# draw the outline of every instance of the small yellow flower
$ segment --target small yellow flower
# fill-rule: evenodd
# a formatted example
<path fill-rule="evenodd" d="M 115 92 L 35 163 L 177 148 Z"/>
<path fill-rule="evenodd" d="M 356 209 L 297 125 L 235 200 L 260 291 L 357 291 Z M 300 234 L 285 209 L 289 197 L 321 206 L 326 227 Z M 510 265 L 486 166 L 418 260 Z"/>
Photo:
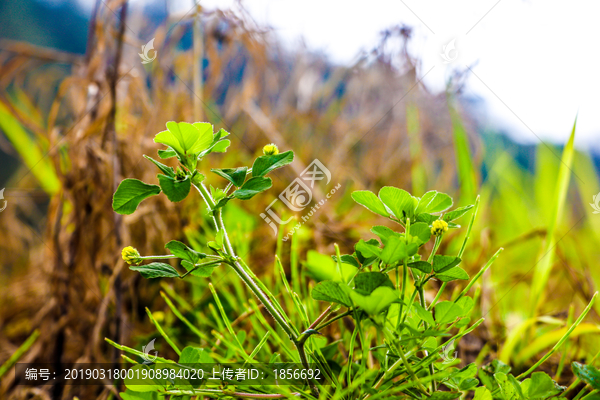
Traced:
<path fill-rule="evenodd" d="M 122 257 L 125 262 L 131 265 L 133 264 L 137 265 L 141 264 L 143 260 L 142 259 L 140 254 L 137 249 L 134 248 L 130 246 L 128 246 L 122 249 Z"/>
<path fill-rule="evenodd" d="M 279 150 L 277 146 L 273 143 L 266 145 L 263 148 L 263 154 L 266 155 L 275 155 L 279 153 Z"/>
<path fill-rule="evenodd" d="M 440 236 L 447 231 L 448 231 L 448 224 L 446 221 L 440 220 L 439 219 L 432 222 L 431 234 L 435 236 Z"/>

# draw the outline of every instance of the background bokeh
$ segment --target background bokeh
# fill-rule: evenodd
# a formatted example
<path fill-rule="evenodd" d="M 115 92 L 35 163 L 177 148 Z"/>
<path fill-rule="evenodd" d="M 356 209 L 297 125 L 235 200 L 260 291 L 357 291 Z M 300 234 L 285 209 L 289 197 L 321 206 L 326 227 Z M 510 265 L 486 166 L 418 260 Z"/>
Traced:
<path fill-rule="evenodd" d="M 600 156 L 594 152 L 594 124 L 586 123 L 585 140 L 578 140 L 571 162 L 563 154 L 577 112 L 572 113 L 560 136 L 531 131 L 526 123 L 499 124 L 493 116 L 505 115 L 507 104 L 487 101 L 472 90 L 472 64 L 444 65 L 440 57 L 435 68 L 444 69 L 443 86 L 425 79 L 432 63 L 418 48 L 421 30 L 399 17 L 396 23 L 381 27 L 379 35 L 350 61 L 307 44 L 296 45 L 265 25 L 253 9 L 236 3 L 225 9 L 148 1 L 102 1 L 87 3 L 29 0 L 0 3 L 0 183 L 7 206 L 0 214 L 0 363 L 5 363 L 36 330 L 41 335 L 21 354 L 21 361 L 71 362 L 118 362 L 120 353 L 103 342 L 105 337 L 138 349 L 155 335 L 144 308 L 161 314 L 166 329 L 183 341 L 191 334 L 173 316 L 160 291 L 173 298 L 200 327 L 216 328 L 206 279 L 173 282 L 143 280 L 120 260 L 120 248 L 130 244 L 145 254 L 163 253 L 164 243 L 175 238 L 203 249 L 211 229 L 200 201 L 192 197 L 176 205 L 158 197 L 145 202 L 134 215 L 120 218 L 111 210 L 112 195 L 120 180 L 128 176 L 154 183 L 155 171 L 141 156 L 157 154 L 153 137 L 169 121 L 208 121 L 232 133 L 231 150 L 203 162 L 219 167 L 248 166 L 268 142 L 296 152 L 294 164 L 275 173 L 273 190 L 231 208 L 225 217 L 238 250 L 268 282 L 277 287 L 273 260 L 276 252 L 285 266 L 305 260 L 308 249 L 332 255 L 334 242 L 349 253 L 358 238 L 372 237 L 367 228 L 375 223 L 384 224 L 350 199 L 352 190 L 397 186 L 419 196 L 431 188 L 451 194 L 459 206 L 473 203 L 480 194 L 480 208 L 463 265 L 470 273 L 478 271 L 501 246 L 505 250 L 479 285 L 477 314 L 487 321 L 458 346 L 462 357 L 482 363 L 497 356 L 518 369 L 533 364 L 574 315 L 578 315 L 600 285 L 600 216 L 590 204 L 599 191 Z M 340 182 L 341 188 L 294 237 L 296 249 L 278 239 L 258 215 L 316 158 L 332 172 L 332 182 L 316 184 L 315 201 Z M 598 305 L 566 346 L 544 366 L 565 384 L 571 377 L 560 359 L 587 360 L 600 351 Z M 52 398 L 107 398 L 114 395 L 112 388 L 64 387 L 27 388 L 16 385 L 10 370 L 1 377 L 0 396 Z M 243 290 L 225 270 L 209 279 L 238 293 Z M 157 57 L 145 65 L 138 55 L 151 38 Z M 244 306 L 225 299 L 233 321 Z M 457 251 L 463 232 L 451 232 L 457 239 L 445 251 Z M 597 120 L 583 104 L 578 118 Z M 284 218 L 295 216 L 279 203 L 275 210 Z M 523 84 L 517 97 L 541 89 Z M 529 107 L 544 115 L 543 104 L 530 103 Z M 344 14 L 331 15 L 332 26 Z M 514 140 L 532 132 L 534 139 Z M 293 224 L 280 228 L 283 235 Z M 449 291 L 463 288 L 449 284 Z"/>

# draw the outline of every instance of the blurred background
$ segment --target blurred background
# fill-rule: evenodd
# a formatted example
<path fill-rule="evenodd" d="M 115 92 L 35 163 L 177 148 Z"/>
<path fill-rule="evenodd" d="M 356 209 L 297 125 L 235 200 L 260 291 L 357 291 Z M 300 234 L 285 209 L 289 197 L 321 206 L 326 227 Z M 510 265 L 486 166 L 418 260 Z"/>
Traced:
<path fill-rule="evenodd" d="M 135 214 L 121 219 L 111 209 L 112 194 L 120 181 L 128 176 L 154 183 L 156 171 L 144 161 L 141 154 L 157 155 L 153 137 L 170 121 L 207 121 L 232 133 L 232 145 L 227 153 L 211 157 L 202 168 L 246 166 L 271 142 L 297 154 L 293 165 L 275 173 L 273 190 L 242 204 L 232 205 L 226 217 L 239 253 L 250 259 L 264 279 L 273 281 L 273 254 L 278 253 L 286 265 L 305 260 L 308 249 L 332 255 L 334 242 L 350 254 L 357 239 L 371 236 L 368 226 L 385 223 L 352 202 L 351 191 L 396 186 L 419 196 L 432 189 L 452 194 L 456 205 L 472 204 L 480 194 L 481 203 L 463 267 L 471 273 L 479 270 L 500 246 L 506 249 L 478 286 L 478 311 L 487 321 L 458 346 L 462 357 L 480 362 L 497 357 L 519 369 L 533 364 L 587 303 L 600 284 L 600 195 L 600 138 L 598 56 L 591 45 L 600 28 L 593 20 L 600 6 L 593 2 L 574 2 L 566 11 L 559 1 L 419 2 L 411 1 L 334 2 L 228 1 L 23 0 L 0 2 L 0 183 L 6 207 L 0 214 L 0 363 L 43 361 L 60 365 L 75 362 L 119 362 L 119 353 L 102 340 L 106 337 L 138 349 L 154 335 L 144 307 L 157 311 L 172 334 L 185 339 L 189 333 L 172 317 L 160 291 L 174 298 L 199 325 L 215 323 L 199 311 L 212 301 L 206 279 L 192 278 L 189 282 L 147 281 L 125 268 L 119 250 L 130 244 L 145 254 L 164 253 L 163 244 L 174 238 L 202 248 L 211 229 L 199 200 L 191 197 L 176 205 L 159 196 L 144 203 Z M 330 184 L 319 183 L 314 191 L 315 203 L 339 182 L 342 188 L 294 236 L 296 249 L 278 239 L 259 214 L 316 158 L 332 173 Z M 600 352 L 598 305 L 546 368 L 566 383 L 572 377 L 562 369 L 565 360 L 588 359 Z M 18 387 L 9 369 L 1 369 L 0 398 L 107 398 L 117 395 L 112 388 Z M 464 232 L 452 231 L 442 251 L 457 251 Z M 224 273 L 210 277 L 227 286 L 235 278 Z M 285 220 L 295 215 L 278 203 L 274 209 Z M 576 118 L 575 144 L 567 144 Z M 534 337 L 523 341 L 523 332 L 532 328 Z M 280 236 L 293 228 L 291 223 L 280 228 Z"/>

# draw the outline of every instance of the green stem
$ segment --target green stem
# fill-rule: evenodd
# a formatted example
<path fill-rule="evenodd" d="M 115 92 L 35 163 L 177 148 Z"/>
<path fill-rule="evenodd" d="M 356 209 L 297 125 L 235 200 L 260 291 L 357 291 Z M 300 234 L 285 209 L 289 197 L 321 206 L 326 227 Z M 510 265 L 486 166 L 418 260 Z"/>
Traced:
<path fill-rule="evenodd" d="M 427 310 L 426 302 L 425 300 L 424 293 L 423 284 L 417 286 L 418 292 L 419 292 L 420 304 L 423 309 Z M 430 363 L 429 368 L 429 375 L 433 377 L 435 373 L 434 365 Z M 435 379 L 432 379 L 431 382 L 432 391 L 435 392 L 437 389 L 437 383 Z M 428 324 L 423 319 L 423 323 L 426 331 L 428 328 Z M 422 350 L 426 358 L 428 356 L 428 352 L 426 350 Z"/>
<path fill-rule="evenodd" d="M 336 321 L 344 317 L 348 316 L 352 314 L 354 310 L 350 309 L 349 310 L 330 319 L 314 328 L 316 330 L 320 330 L 331 324 Z"/>
<path fill-rule="evenodd" d="M 246 271 L 237 259 L 223 222 L 221 213 L 221 209 L 214 210 L 215 203 L 207 189 L 203 184 L 195 185 L 195 186 L 211 210 L 213 210 L 213 220 L 216 226 L 217 232 L 222 230 L 224 234 L 224 248 L 226 254 L 233 258 L 233 261 L 227 263 L 235 270 L 238 275 L 261 302 L 275 320 L 295 343 L 297 339 L 297 335 L 285 319 L 271 302 L 267 295 L 262 291 L 258 285 Z"/>
<path fill-rule="evenodd" d="M 11 368 L 36 341 L 40 335 L 40 331 L 36 329 L 16 351 L 9 358 L 0 368 L 0 377 L 2 377 L 5 373 L 11 369 Z"/>

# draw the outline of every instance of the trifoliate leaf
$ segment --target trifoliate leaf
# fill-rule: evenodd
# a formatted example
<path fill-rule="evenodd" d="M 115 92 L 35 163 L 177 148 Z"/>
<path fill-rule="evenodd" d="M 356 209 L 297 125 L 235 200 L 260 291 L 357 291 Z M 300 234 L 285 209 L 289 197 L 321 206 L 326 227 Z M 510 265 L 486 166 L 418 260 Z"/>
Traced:
<path fill-rule="evenodd" d="M 417 215 L 421 213 L 435 213 L 443 211 L 451 207 L 453 203 L 452 198 L 447 194 L 438 192 L 434 190 L 426 193 L 423 196 L 419 201 L 415 212 Z"/>
<path fill-rule="evenodd" d="M 414 219 L 416 203 L 416 199 L 407 192 L 398 188 L 388 186 L 382 188 L 379 192 L 379 197 L 383 203 L 394 215 L 398 219 L 405 222 L 407 218 Z"/>

